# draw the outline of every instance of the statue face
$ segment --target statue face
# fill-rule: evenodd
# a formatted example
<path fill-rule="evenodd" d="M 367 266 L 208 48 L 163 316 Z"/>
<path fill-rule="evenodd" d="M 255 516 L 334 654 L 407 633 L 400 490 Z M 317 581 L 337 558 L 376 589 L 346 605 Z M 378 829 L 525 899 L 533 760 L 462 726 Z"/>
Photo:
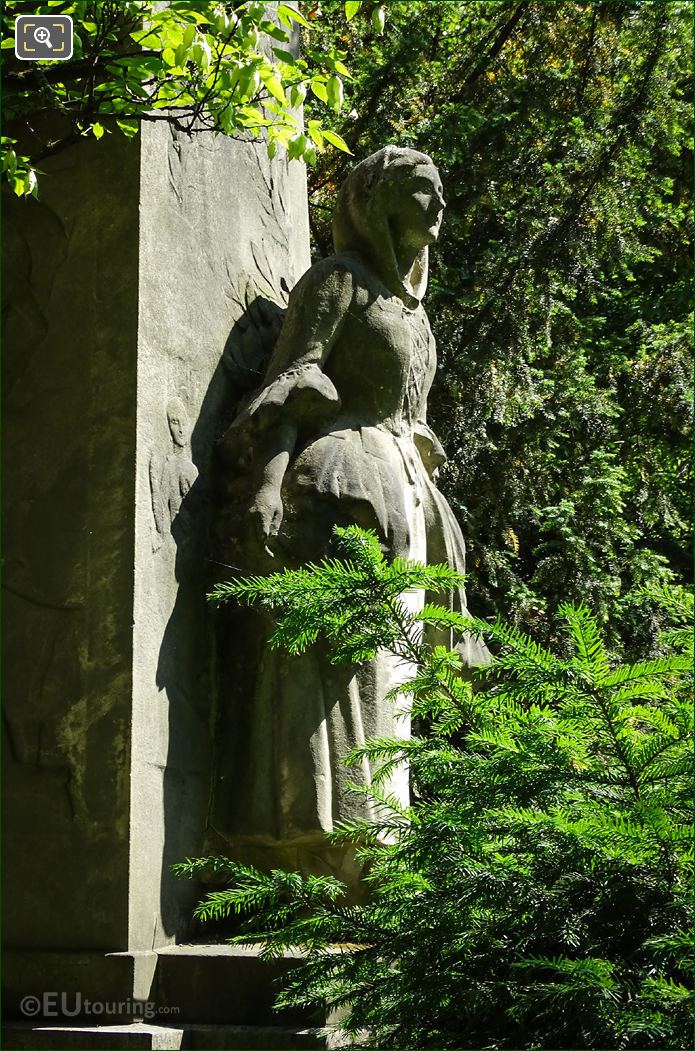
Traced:
<path fill-rule="evenodd" d="M 174 402 L 168 409 L 167 415 L 170 432 L 175 445 L 182 447 L 186 444 L 187 438 L 187 419 L 183 406 Z"/>
<path fill-rule="evenodd" d="M 445 204 L 441 180 L 435 167 L 422 165 L 409 172 L 399 188 L 392 212 L 394 224 L 399 230 L 402 242 L 415 246 L 424 246 L 435 241 L 438 236 Z"/>

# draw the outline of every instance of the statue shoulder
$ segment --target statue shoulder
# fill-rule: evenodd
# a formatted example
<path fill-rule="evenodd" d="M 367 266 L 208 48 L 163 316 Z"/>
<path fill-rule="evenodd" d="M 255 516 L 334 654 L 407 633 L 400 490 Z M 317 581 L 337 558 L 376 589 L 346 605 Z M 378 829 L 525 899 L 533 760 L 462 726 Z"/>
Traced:
<path fill-rule="evenodd" d="M 346 255 L 335 255 L 316 261 L 299 280 L 290 294 L 290 303 L 314 298 L 319 306 L 323 300 L 332 305 L 337 300 L 347 307 L 352 298 L 357 281 L 357 262 Z"/>

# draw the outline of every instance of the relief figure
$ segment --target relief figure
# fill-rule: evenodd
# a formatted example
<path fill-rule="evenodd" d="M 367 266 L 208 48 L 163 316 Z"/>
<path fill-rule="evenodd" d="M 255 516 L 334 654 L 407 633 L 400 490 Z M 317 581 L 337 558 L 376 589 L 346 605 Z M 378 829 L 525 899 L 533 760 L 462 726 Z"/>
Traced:
<path fill-rule="evenodd" d="M 190 440 L 190 425 L 187 412 L 179 397 L 173 397 L 167 405 L 167 422 L 172 445 L 170 450 L 164 458 L 153 456 L 150 461 L 149 474 L 153 513 L 156 532 L 152 549 L 158 550 L 164 538 L 170 534 L 175 520 L 181 511 L 182 504 L 198 476 L 198 471 L 191 459 Z"/>

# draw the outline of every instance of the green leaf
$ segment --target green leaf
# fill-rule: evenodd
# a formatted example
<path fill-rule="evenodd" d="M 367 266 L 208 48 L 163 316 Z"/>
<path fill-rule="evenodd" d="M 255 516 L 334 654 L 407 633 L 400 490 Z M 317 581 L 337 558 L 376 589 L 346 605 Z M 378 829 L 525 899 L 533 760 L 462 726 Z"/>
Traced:
<path fill-rule="evenodd" d="M 286 4 L 282 3 L 278 5 L 277 14 L 278 18 L 286 24 L 293 22 L 299 24 L 308 29 L 311 27 L 302 14 L 297 10 Z"/>
<path fill-rule="evenodd" d="M 272 47 L 272 50 L 275 55 L 284 62 L 290 65 L 296 65 L 296 58 L 292 53 L 282 48 Z"/>
<path fill-rule="evenodd" d="M 328 104 L 328 94 L 326 85 L 323 81 L 317 80 L 311 80 L 311 92 L 321 101 Z"/>
<path fill-rule="evenodd" d="M 211 25 L 211 17 L 202 11 L 198 11 L 194 5 L 188 0 L 183 0 L 183 2 L 173 3 L 167 8 L 155 14 L 155 17 L 161 14 L 163 22 L 169 20 L 169 12 L 174 12 L 178 15 L 182 16 L 187 21 L 193 21 L 199 24 Z M 209 7 L 213 5 L 200 3 L 200 7 Z"/>
<path fill-rule="evenodd" d="M 338 149 L 348 154 L 352 155 L 352 152 L 346 142 L 338 133 L 329 130 L 323 129 L 322 133 L 325 140 Z"/>
<path fill-rule="evenodd" d="M 372 23 L 374 27 L 380 35 L 383 33 L 385 22 L 385 12 L 383 6 L 379 6 L 372 11 L 371 17 Z"/>
<path fill-rule="evenodd" d="M 96 122 L 91 125 L 91 130 L 93 134 L 96 139 L 100 139 L 104 134 L 105 130 L 103 126 L 98 122 Z"/>
<path fill-rule="evenodd" d="M 229 105 L 223 109 L 221 114 L 218 118 L 219 123 L 226 134 L 231 135 L 235 131 L 237 126 L 235 109 Z"/>
<path fill-rule="evenodd" d="M 276 24 L 263 22 L 260 27 L 264 33 L 266 35 L 285 44 L 288 42 L 288 34 L 286 30 Z M 291 30 L 291 24 L 287 27 Z"/>
<path fill-rule="evenodd" d="M 191 49 L 190 53 L 193 60 L 200 69 L 207 70 L 209 66 L 211 58 L 211 50 L 209 44 L 204 40 L 196 43 Z"/>
<path fill-rule="evenodd" d="M 343 84 L 341 79 L 337 76 L 331 76 L 327 83 L 327 101 L 333 110 L 339 111 L 342 105 L 343 99 Z"/>
<path fill-rule="evenodd" d="M 352 20 L 358 12 L 361 6 L 362 0 L 346 0 L 345 5 L 345 16 L 348 21 Z"/>
<path fill-rule="evenodd" d="M 288 154 L 290 159 L 297 159 L 302 158 L 307 146 L 307 139 L 305 133 L 299 133 L 299 134 L 291 138 L 288 143 Z"/>
<path fill-rule="evenodd" d="M 133 138 L 138 133 L 139 127 L 139 121 L 132 119 L 117 119 L 116 123 L 126 137 L 127 138 Z"/>
<path fill-rule="evenodd" d="M 308 127 L 308 131 L 311 138 L 318 148 L 319 150 L 323 150 L 324 146 L 324 137 L 321 129 L 317 125 L 318 122 L 310 121 Z"/>
<path fill-rule="evenodd" d="M 261 78 L 259 72 L 253 65 L 245 69 L 240 76 L 236 91 L 242 98 L 249 99 L 255 98 L 260 89 L 261 83 Z"/>
<path fill-rule="evenodd" d="M 305 84 L 298 84 L 291 87 L 290 92 L 290 104 L 293 109 L 298 108 L 304 101 L 306 97 L 306 93 L 307 89 Z"/>
<path fill-rule="evenodd" d="M 282 84 L 274 73 L 267 71 L 261 71 L 260 76 L 268 91 L 280 102 L 284 105 L 288 102 Z"/>

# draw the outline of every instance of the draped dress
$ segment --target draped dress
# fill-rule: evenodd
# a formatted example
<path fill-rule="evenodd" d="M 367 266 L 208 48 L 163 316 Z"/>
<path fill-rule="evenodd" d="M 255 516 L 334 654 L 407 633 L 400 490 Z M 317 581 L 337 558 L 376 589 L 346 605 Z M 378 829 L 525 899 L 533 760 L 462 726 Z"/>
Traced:
<path fill-rule="evenodd" d="M 427 398 L 436 370 L 435 341 L 423 306 L 408 307 L 354 251 L 328 258 L 310 268 L 292 292 L 285 324 L 261 388 L 252 395 L 224 437 L 227 512 L 217 525 L 227 559 L 247 573 L 292 567 L 333 554 L 332 526 L 354 523 L 377 532 L 386 556 L 445 563 L 464 573 L 465 544 L 454 514 L 432 478 L 446 456 L 426 421 Z M 229 843 L 260 847 L 279 864 L 312 867 L 306 856 L 322 853 L 323 834 L 344 820 L 375 815 L 373 800 L 350 790 L 350 783 L 368 788 L 373 774 L 368 762 L 346 770 L 341 756 L 373 737 L 407 736 L 411 730 L 404 702 L 385 697 L 394 685 L 407 679 L 411 668 L 384 652 L 360 666 L 332 665 L 319 645 L 300 657 L 265 648 L 240 701 L 236 747 L 224 773 L 223 811 L 215 816 Z M 254 488 L 252 462 L 259 449 L 288 421 L 297 431 L 282 482 L 283 517 L 278 533 L 268 541 L 274 558 L 264 566 L 249 538 L 248 511 Z M 465 665 L 487 662 L 485 646 L 471 636 L 456 641 Z M 384 789 L 408 804 L 408 771 L 404 766 L 394 771 Z M 437 599 L 466 613 L 466 598 L 462 588 Z M 412 610 L 423 604 L 423 594 L 405 596 Z"/>

